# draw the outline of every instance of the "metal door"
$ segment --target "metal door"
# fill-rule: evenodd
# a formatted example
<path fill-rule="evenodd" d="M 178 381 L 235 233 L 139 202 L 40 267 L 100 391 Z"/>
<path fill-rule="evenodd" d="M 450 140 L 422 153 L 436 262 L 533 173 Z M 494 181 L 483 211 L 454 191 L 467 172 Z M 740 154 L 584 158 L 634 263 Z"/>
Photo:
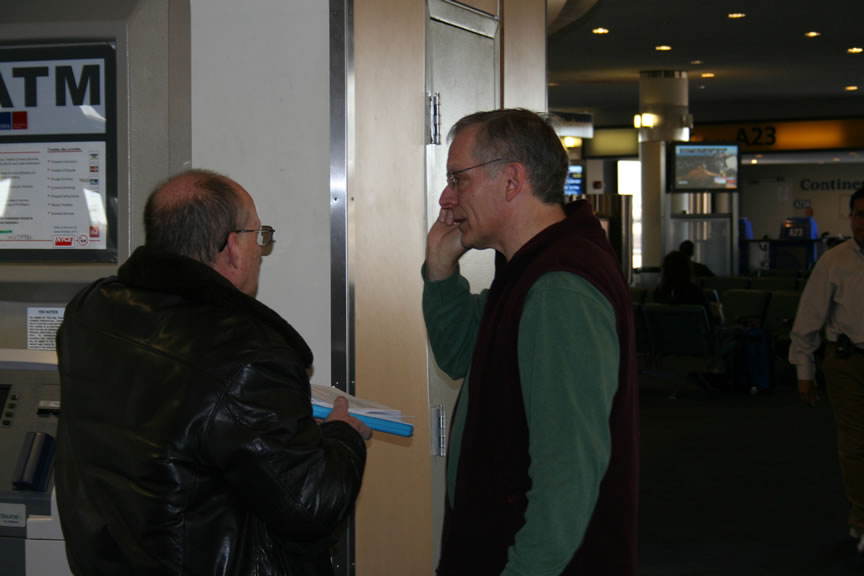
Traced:
<path fill-rule="evenodd" d="M 427 230 L 439 214 L 438 202 L 446 181 L 447 135 L 453 124 L 464 115 L 477 111 L 497 108 L 499 103 L 498 48 L 498 20 L 490 15 L 442 0 L 428 0 L 426 84 L 430 107 L 426 167 Z M 437 366 L 429 349 L 428 376 L 429 398 L 433 430 L 442 430 L 442 434 L 432 434 L 432 462 L 433 534 L 439 535 L 443 520 L 445 481 L 446 432 L 461 382 L 450 380 Z M 492 250 L 476 251 L 472 250 L 460 260 L 461 273 L 469 280 L 473 292 L 488 287 L 494 274 L 494 254 Z M 441 552 L 436 538 L 435 563 Z"/>

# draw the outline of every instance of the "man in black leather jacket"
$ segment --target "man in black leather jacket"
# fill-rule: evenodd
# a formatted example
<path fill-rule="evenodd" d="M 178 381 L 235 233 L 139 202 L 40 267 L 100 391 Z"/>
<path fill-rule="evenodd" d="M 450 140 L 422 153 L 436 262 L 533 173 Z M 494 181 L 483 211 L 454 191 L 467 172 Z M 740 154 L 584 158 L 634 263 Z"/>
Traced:
<path fill-rule="evenodd" d="M 137 249 L 113 277 L 101 279 L 82 291 L 68 305 L 57 337 L 62 407 L 57 434 L 56 483 L 58 505 L 70 567 L 77 575 L 332 575 L 329 552 L 334 532 L 349 515 L 361 484 L 370 429 L 347 413 L 347 403 L 340 401 L 324 423 L 313 420 L 307 371 L 313 355 L 301 336 L 276 313 L 255 299 L 263 249 L 272 242 L 273 228 L 262 227 L 253 200 L 238 183 L 210 171 L 192 170 L 168 180 L 150 196 L 145 209 L 146 245 Z"/>

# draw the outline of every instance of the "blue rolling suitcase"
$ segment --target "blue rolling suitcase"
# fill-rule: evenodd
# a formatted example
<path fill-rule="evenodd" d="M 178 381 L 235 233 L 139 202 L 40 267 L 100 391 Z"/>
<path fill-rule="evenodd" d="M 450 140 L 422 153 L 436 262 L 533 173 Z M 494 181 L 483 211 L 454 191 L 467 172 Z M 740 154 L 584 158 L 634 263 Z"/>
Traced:
<path fill-rule="evenodd" d="M 736 385 L 739 390 L 745 390 L 752 394 L 767 391 L 774 387 L 774 379 L 775 357 L 773 347 L 773 338 L 769 332 L 760 328 L 752 328 L 742 334 L 738 343 L 736 358 Z"/>

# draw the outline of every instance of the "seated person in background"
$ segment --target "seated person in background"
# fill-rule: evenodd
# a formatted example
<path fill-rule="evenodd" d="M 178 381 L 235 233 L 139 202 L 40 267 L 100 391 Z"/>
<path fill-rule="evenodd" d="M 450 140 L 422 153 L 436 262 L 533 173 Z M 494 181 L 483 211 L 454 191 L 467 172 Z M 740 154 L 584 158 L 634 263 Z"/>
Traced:
<path fill-rule="evenodd" d="M 654 301 L 662 304 L 685 305 L 703 305 L 712 324 L 722 324 L 722 313 L 710 303 L 699 286 L 691 281 L 691 263 L 688 255 L 680 251 L 672 251 L 664 259 L 661 271 L 661 280 L 654 292 Z"/>
<path fill-rule="evenodd" d="M 690 262 L 691 271 L 693 277 L 712 277 L 716 275 L 707 266 L 692 259 L 694 254 L 694 246 L 693 242 L 689 240 L 684 240 L 679 246 L 679 251 L 685 254 Z"/>

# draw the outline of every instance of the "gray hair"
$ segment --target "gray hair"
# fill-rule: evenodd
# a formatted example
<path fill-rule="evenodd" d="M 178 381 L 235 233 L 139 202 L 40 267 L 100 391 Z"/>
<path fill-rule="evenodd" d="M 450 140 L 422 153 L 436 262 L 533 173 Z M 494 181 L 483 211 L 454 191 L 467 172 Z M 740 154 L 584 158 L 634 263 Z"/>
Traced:
<path fill-rule="evenodd" d="M 465 128 L 477 126 L 474 154 L 476 161 L 487 161 L 497 158 L 521 163 L 525 168 L 535 196 L 547 204 L 564 204 L 564 187 L 569 165 L 568 155 L 555 131 L 544 117 L 525 109 L 499 109 L 474 113 L 459 120 L 452 128 L 449 135 L 451 141 Z M 487 170 L 497 170 L 496 166 L 490 166 Z"/>

